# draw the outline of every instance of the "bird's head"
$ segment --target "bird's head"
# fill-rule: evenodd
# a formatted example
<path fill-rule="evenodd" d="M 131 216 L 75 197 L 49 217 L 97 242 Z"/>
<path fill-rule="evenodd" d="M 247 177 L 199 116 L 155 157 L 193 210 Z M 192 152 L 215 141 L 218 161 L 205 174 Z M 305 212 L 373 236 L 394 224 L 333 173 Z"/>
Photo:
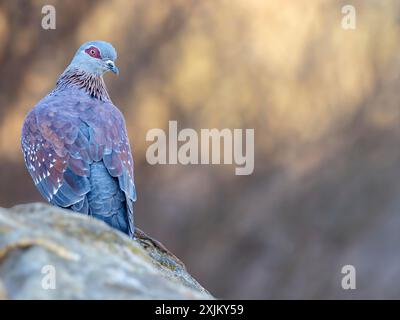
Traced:
<path fill-rule="evenodd" d="M 119 74 L 119 69 L 115 66 L 115 61 L 117 57 L 117 53 L 113 46 L 109 43 L 104 41 L 91 41 L 83 44 L 77 51 L 75 55 L 70 64 L 69 68 L 77 69 L 97 76 L 102 76 L 105 72 L 111 71 L 116 74 Z"/>

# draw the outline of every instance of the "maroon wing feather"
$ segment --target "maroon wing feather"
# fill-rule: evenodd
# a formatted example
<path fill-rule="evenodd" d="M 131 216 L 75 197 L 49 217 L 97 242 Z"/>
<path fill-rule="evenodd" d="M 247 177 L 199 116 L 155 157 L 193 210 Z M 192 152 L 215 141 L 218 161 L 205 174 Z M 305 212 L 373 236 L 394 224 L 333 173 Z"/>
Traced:
<path fill-rule="evenodd" d="M 90 164 L 94 161 L 103 161 L 110 175 L 118 179 L 120 187 L 126 195 L 128 209 L 130 214 L 129 218 L 133 229 L 133 213 L 132 202 L 136 200 L 136 194 L 133 171 L 133 161 L 123 117 L 119 110 L 109 102 L 99 102 L 93 99 L 89 99 L 83 102 L 68 102 L 62 107 L 53 101 L 44 101 L 26 116 L 22 134 L 22 147 L 27 168 L 40 192 L 51 202 L 64 207 L 77 205 L 84 210 L 83 202 L 90 189 Z"/>

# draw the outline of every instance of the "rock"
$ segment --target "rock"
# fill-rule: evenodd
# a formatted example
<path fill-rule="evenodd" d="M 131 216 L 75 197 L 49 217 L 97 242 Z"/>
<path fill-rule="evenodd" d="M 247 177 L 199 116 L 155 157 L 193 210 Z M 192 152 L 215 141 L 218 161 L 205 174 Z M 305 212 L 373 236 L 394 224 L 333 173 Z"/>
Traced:
<path fill-rule="evenodd" d="M 90 217 L 48 205 L 36 203 L 34 204 L 20 205 L 10 209 L 0 209 L 0 299 L 213 299 L 209 292 L 202 287 L 186 270 L 184 265 L 162 245 L 139 230 L 136 232 L 137 239 L 133 240 L 102 222 Z"/>

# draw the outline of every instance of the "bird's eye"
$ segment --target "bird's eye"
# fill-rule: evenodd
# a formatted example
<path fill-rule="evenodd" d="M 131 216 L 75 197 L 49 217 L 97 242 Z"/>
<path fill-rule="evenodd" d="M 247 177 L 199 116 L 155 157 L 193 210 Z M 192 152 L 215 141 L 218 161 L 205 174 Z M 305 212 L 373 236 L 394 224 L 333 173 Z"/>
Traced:
<path fill-rule="evenodd" d="M 101 58 L 99 50 L 95 47 L 92 46 L 92 47 L 87 48 L 85 51 L 86 53 L 92 57 L 97 58 Z"/>

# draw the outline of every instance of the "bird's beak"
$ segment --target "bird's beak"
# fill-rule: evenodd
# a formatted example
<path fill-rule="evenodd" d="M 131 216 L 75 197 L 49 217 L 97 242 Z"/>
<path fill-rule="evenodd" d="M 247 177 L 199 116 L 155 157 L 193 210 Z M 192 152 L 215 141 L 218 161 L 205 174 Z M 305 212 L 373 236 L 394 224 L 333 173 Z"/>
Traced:
<path fill-rule="evenodd" d="M 107 64 L 108 69 L 117 75 L 119 75 L 119 70 L 118 68 L 113 61 L 109 60 L 106 62 Z"/>

